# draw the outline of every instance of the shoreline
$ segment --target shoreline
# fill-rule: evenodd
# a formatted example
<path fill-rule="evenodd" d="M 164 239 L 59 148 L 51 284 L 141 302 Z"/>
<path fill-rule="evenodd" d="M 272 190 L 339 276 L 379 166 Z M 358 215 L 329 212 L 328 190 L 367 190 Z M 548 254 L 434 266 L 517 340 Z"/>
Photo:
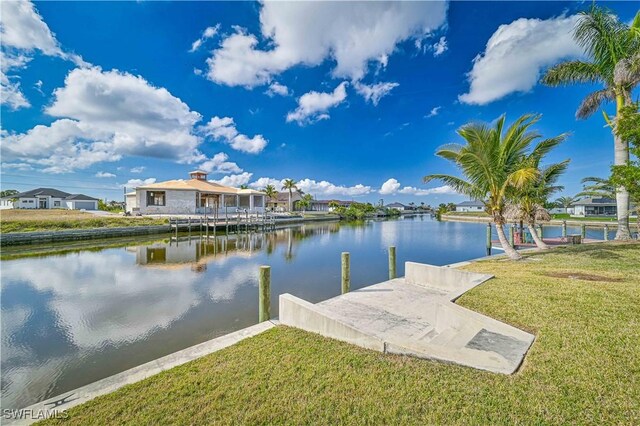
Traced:
<path fill-rule="evenodd" d="M 552 219 L 552 220 L 540 223 L 541 225 L 561 226 L 565 221 L 568 226 L 579 226 L 583 225 L 590 227 L 604 228 L 606 225 L 610 228 L 617 228 L 617 222 L 590 221 L 586 220 L 556 219 Z M 461 222 L 484 223 L 492 223 L 491 217 L 471 216 L 442 215 L 441 220 L 451 222 Z"/>
<path fill-rule="evenodd" d="M 113 238 L 132 236 L 155 235 L 169 234 L 173 232 L 171 225 L 168 223 L 164 225 L 159 225 L 93 228 L 60 230 L 4 233 L 0 234 L 0 247 L 10 246 L 85 240 Z M 282 225 L 290 225 L 311 222 L 340 221 L 339 217 L 332 215 L 324 215 L 316 217 L 297 217 L 277 219 L 275 224 L 276 228 Z M 188 229 L 188 224 L 180 224 L 181 228 Z"/>

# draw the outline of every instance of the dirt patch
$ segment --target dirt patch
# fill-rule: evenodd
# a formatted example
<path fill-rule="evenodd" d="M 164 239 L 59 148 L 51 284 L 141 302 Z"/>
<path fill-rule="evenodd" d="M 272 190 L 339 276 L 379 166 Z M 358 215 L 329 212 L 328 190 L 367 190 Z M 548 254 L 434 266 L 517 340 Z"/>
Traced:
<path fill-rule="evenodd" d="M 605 282 L 622 282 L 624 278 L 614 278 L 596 275 L 577 272 L 559 272 L 555 273 L 547 273 L 543 275 L 555 278 L 560 278 L 578 280 L 594 281 Z"/>

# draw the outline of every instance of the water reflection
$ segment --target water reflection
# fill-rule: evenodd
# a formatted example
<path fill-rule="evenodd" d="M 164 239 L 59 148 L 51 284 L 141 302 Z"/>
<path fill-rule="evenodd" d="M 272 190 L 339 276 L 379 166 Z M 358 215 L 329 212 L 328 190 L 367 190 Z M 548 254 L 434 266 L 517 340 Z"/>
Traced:
<path fill-rule="evenodd" d="M 387 275 L 387 246 L 397 245 L 398 275 L 404 274 L 404 262 L 408 260 L 440 265 L 482 256 L 485 249 L 485 225 L 468 223 L 440 223 L 422 217 L 385 221 L 312 224 L 281 229 L 271 232 L 223 236 L 183 235 L 171 238 L 143 237 L 133 240 L 112 240 L 7 248 L 2 253 L 1 328 L 2 336 L 2 408 L 19 408 L 92 382 L 181 349 L 250 325 L 257 321 L 257 275 L 259 264 L 272 265 L 272 314 L 277 315 L 277 295 L 288 292 L 315 303 L 340 293 L 340 252 L 351 251 L 352 289 L 386 280 Z"/>

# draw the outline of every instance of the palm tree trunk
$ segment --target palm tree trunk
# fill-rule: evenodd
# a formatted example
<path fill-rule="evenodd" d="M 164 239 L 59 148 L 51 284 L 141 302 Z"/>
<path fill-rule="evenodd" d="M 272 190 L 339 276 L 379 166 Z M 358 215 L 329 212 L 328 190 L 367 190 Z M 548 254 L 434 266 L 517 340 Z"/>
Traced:
<path fill-rule="evenodd" d="M 629 226 L 629 211 L 630 207 L 628 190 L 621 186 L 616 188 L 617 219 L 618 225 L 615 240 L 630 240 L 631 236 Z M 629 150 L 628 143 L 624 141 L 614 131 L 614 165 L 626 165 L 629 161 Z M 619 95 L 616 101 L 617 109 L 617 116 L 620 116 L 620 110 L 624 103 L 623 97 Z"/>
<path fill-rule="evenodd" d="M 498 223 L 494 221 L 496 228 L 497 234 L 502 247 L 507 255 L 513 260 L 518 260 L 522 258 L 521 256 L 509 243 L 504 232 L 503 225 Z"/>
<path fill-rule="evenodd" d="M 532 236 L 533 239 L 537 247 L 541 250 L 546 250 L 550 248 L 539 236 L 535 229 L 535 228 L 532 223 L 527 223 L 527 227 Z"/>
<path fill-rule="evenodd" d="M 292 192 L 290 188 L 289 190 L 289 198 L 288 202 L 289 206 L 289 212 L 292 212 Z"/>

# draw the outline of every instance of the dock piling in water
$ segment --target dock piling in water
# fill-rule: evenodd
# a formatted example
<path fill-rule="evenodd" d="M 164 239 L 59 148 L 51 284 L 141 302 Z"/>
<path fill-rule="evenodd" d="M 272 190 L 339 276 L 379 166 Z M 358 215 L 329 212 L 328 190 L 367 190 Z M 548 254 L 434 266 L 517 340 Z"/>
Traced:
<path fill-rule="evenodd" d="M 563 221 L 562 224 L 562 238 L 566 238 L 567 236 L 567 226 L 566 221 Z"/>
<path fill-rule="evenodd" d="M 350 256 L 349 252 L 342 252 L 341 259 L 341 288 L 342 294 L 349 292 L 350 288 Z"/>
<path fill-rule="evenodd" d="M 586 226 L 585 224 L 581 224 L 581 238 L 584 240 L 586 237 Z"/>
<path fill-rule="evenodd" d="M 389 279 L 394 279 L 397 277 L 396 272 L 396 247 L 394 246 L 390 246 L 388 255 L 389 257 Z"/>
<path fill-rule="evenodd" d="M 270 317 L 270 292 L 271 270 L 271 266 L 260 266 L 259 277 L 259 322 L 269 321 Z"/>
<path fill-rule="evenodd" d="M 512 245 L 510 246 L 515 246 L 515 224 L 511 224 L 509 228 L 509 243 Z"/>
<path fill-rule="evenodd" d="M 608 241 L 609 239 L 609 228 L 608 224 L 605 224 L 604 229 L 604 241 Z"/>
<path fill-rule="evenodd" d="M 491 249 L 492 245 L 491 236 L 491 224 L 489 223 L 487 223 L 486 234 L 486 245 L 487 255 L 491 255 Z"/>

